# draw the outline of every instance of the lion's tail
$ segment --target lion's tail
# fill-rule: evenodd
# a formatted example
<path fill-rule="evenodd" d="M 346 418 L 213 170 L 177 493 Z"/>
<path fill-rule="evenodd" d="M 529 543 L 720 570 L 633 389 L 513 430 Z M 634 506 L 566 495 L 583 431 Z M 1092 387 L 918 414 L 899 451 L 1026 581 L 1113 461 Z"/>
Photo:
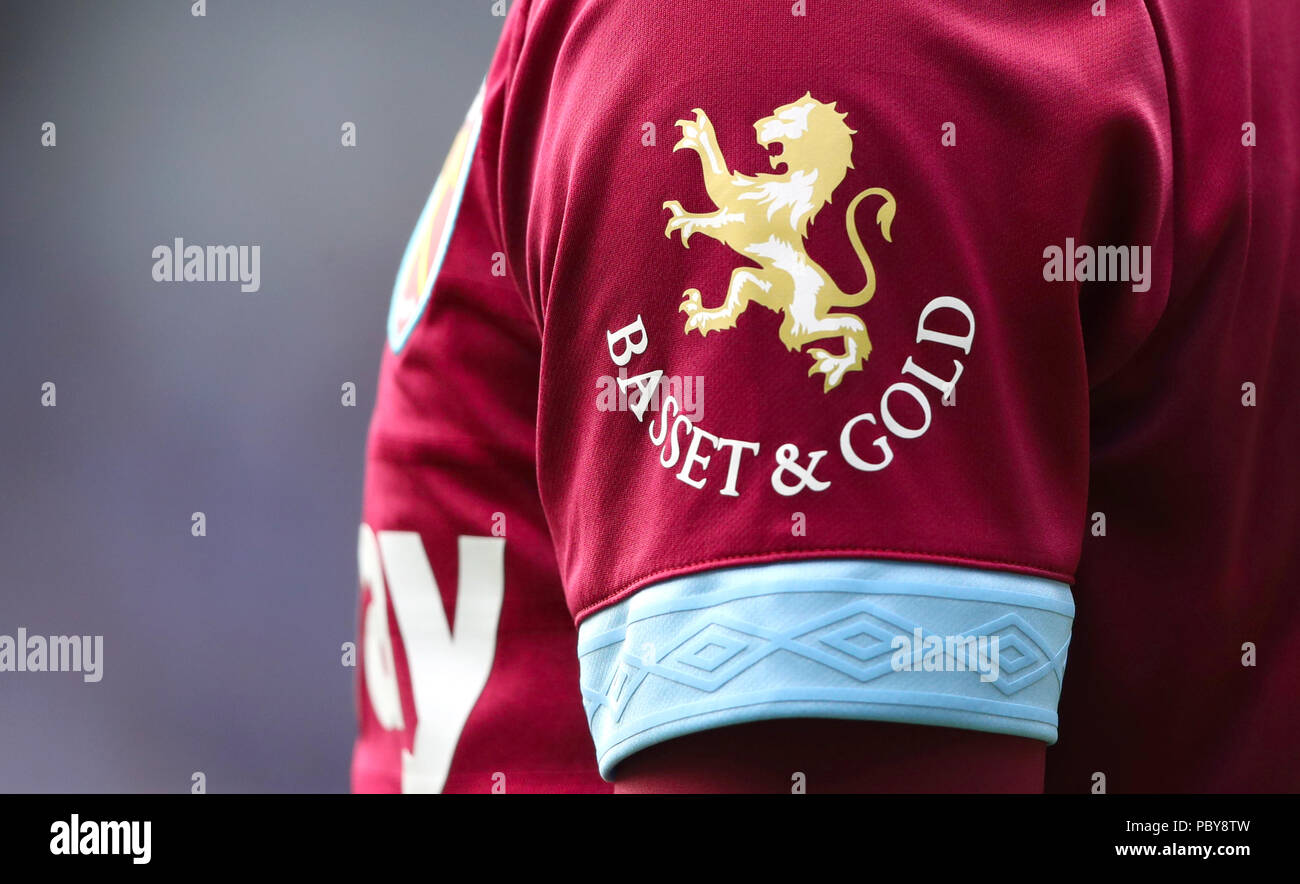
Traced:
<path fill-rule="evenodd" d="M 896 213 L 896 201 L 892 194 L 883 188 L 869 188 L 858 194 L 852 201 L 846 211 L 846 227 L 851 244 L 864 270 L 866 279 L 863 288 L 855 294 L 846 295 L 844 300 L 839 303 L 843 306 L 860 306 L 866 303 L 873 297 L 876 285 L 876 278 L 874 267 L 858 232 L 855 215 L 858 205 L 866 198 L 872 196 L 882 197 L 884 201 L 877 213 L 876 219 L 885 242 L 891 242 L 890 228 Z"/>

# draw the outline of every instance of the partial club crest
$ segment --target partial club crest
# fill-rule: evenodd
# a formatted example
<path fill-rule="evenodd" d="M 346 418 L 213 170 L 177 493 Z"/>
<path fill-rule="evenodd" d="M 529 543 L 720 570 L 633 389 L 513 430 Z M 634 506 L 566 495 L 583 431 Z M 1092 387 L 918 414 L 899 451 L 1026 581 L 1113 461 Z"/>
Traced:
<path fill-rule="evenodd" d="M 447 250 L 470 171 L 481 125 L 484 90 L 482 85 L 454 141 L 405 251 L 396 277 L 387 324 L 388 341 L 393 353 L 399 353 L 409 338 L 427 304 Z"/>

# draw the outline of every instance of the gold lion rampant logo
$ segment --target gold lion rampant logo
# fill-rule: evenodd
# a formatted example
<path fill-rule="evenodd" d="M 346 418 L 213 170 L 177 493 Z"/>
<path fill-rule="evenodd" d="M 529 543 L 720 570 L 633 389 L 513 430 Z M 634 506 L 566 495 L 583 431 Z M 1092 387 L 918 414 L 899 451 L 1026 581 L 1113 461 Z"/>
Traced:
<path fill-rule="evenodd" d="M 850 241 L 865 273 L 865 285 L 857 293 L 844 293 L 805 250 L 807 229 L 852 167 L 853 130 L 844 122 L 847 115 L 805 93 L 804 97 L 776 109 L 772 115 L 755 123 L 757 143 L 766 148 L 779 143 L 783 151 L 770 157 L 773 169 L 784 163 L 786 173 L 749 175 L 729 171 L 719 148 L 713 125 L 703 110 L 694 108 L 694 119 L 676 121 L 683 136 L 673 151 L 689 148 L 700 156 L 706 189 L 717 211 L 697 214 L 685 211 L 679 201 L 669 200 L 662 205 L 673 213 L 664 233 L 669 237 L 677 229 L 686 248 L 693 233 L 704 233 L 760 265 L 734 268 L 723 304 L 705 309 L 698 288 L 686 289 L 680 309 L 689 315 L 684 330 L 706 334 L 732 328 L 752 300 L 785 316 L 778 335 L 790 351 L 797 351 L 813 341 L 842 336 L 844 351 L 840 356 L 818 347 L 807 351 L 814 361 L 808 375 L 824 374 L 824 393 L 839 385 L 846 372 L 860 370 L 872 350 L 864 322 L 855 314 L 831 310 L 863 306 L 875 295 L 876 274 L 855 225 L 855 211 L 862 200 L 875 195 L 884 199 L 876 218 L 885 242 L 891 242 L 890 226 L 897 210 L 891 192 L 875 187 L 859 192 L 846 209 L 846 225 Z"/>

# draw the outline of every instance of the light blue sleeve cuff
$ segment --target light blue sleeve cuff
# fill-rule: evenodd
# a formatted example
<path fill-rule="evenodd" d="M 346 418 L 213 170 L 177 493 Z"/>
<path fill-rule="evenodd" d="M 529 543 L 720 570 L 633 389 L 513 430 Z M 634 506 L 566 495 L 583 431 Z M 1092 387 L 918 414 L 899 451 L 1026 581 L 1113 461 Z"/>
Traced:
<path fill-rule="evenodd" d="M 824 559 L 718 569 L 653 584 L 581 622 L 578 647 L 583 699 L 603 778 L 611 780 L 617 763 L 649 745 L 698 731 L 762 719 L 802 717 L 872 720 L 943 726 L 1021 736 L 1054 743 L 1057 737 L 1057 710 L 1074 610 L 1069 586 L 1049 579 L 965 567 L 886 560 Z"/>

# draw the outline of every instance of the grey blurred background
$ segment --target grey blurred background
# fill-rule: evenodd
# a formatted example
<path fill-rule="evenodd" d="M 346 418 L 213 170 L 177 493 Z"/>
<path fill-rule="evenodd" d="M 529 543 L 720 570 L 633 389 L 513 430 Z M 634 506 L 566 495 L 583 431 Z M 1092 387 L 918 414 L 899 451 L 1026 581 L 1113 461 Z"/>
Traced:
<path fill-rule="evenodd" d="M 0 515 L 0 633 L 104 635 L 104 679 L 88 685 L 78 673 L 0 673 L 0 791 L 189 791 L 193 771 L 205 772 L 208 791 L 346 791 L 354 711 L 353 670 L 341 665 L 341 645 L 355 637 L 356 550 L 365 439 L 393 279 L 408 237 L 488 62 L 503 22 L 487 0 L 208 0 L 205 18 L 191 15 L 192 0 L 3 1 L 0 10 Z M 152 249 L 177 237 L 196 245 L 261 245 L 261 291 L 244 294 L 236 283 L 154 283 Z M 357 124 L 357 147 L 340 145 L 344 121 Z M 206 513 L 207 537 L 190 536 L 194 511 Z M 341 405 L 341 384 L 357 384 L 357 407 Z M 57 406 L 41 407 L 41 386 L 57 384 Z M 56 147 L 40 144 L 45 121 L 56 123 Z"/>

